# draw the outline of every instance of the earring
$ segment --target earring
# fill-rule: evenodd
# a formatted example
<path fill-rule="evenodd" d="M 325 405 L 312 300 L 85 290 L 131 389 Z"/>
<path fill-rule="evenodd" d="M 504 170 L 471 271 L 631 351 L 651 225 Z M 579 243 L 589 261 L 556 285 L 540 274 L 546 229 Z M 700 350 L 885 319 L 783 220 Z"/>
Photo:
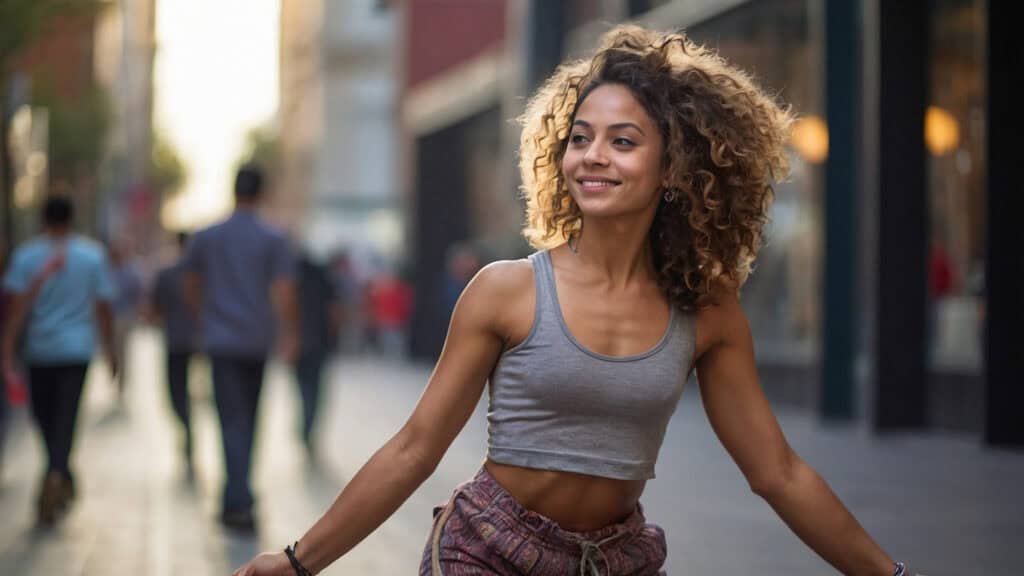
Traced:
<path fill-rule="evenodd" d="M 674 188 L 666 188 L 663 196 L 665 203 L 671 203 L 675 201 L 677 197 L 677 190 Z"/>

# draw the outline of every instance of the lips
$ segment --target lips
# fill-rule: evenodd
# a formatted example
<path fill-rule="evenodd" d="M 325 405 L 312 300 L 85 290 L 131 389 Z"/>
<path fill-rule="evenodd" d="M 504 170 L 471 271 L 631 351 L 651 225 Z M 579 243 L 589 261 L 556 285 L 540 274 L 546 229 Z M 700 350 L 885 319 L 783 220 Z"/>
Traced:
<path fill-rule="evenodd" d="M 598 191 L 610 188 L 621 184 L 621 181 L 602 177 L 589 177 L 577 178 L 577 182 L 581 189 L 585 191 Z"/>

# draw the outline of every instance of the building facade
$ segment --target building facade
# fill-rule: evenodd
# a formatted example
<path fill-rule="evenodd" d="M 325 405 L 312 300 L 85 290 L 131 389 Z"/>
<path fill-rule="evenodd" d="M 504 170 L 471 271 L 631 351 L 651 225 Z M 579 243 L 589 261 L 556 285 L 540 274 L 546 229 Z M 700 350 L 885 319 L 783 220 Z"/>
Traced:
<path fill-rule="evenodd" d="M 404 23 L 402 34 L 403 56 L 401 116 L 404 186 L 408 193 L 408 216 L 406 225 L 416 303 L 410 329 L 410 351 L 415 358 L 433 359 L 441 350 L 448 321 L 445 287 L 449 249 L 459 244 L 474 243 L 477 250 L 497 255 L 526 252 L 517 232 L 522 214 L 516 191 L 513 157 L 510 153 L 510 98 L 521 92 L 516 49 L 521 25 L 516 13 L 520 3 L 497 0 L 423 0 L 399 3 Z"/>
<path fill-rule="evenodd" d="M 100 235 L 130 240 L 136 252 L 142 254 L 155 250 L 162 240 L 160 225 L 161 192 L 151 187 L 149 174 L 153 147 L 153 77 L 155 50 L 155 0 L 120 0 L 102 4 L 97 16 L 94 46 L 96 79 L 107 95 L 110 105 L 110 126 L 99 181 L 103 199 L 100 210 Z"/>
<path fill-rule="evenodd" d="M 399 14 L 371 0 L 347 2 L 323 2 L 319 0 L 281 2 L 281 70 L 280 107 L 278 118 L 282 167 L 274 211 L 312 251 L 321 257 L 340 249 L 390 262 L 398 260 L 404 242 L 398 172 L 398 50 L 395 44 Z"/>

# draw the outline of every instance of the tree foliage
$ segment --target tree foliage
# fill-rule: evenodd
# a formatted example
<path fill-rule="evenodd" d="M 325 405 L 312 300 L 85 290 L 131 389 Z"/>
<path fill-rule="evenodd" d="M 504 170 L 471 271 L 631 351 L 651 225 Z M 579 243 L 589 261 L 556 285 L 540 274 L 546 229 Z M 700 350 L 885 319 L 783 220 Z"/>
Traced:
<path fill-rule="evenodd" d="M 100 0 L 0 0 L 0 209 L 3 213 L 2 226 L 4 243 L 8 248 L 13 244 L 14 234 L 12 191 L 12 167 L 7 142 L 7 133 L 13 105 L 7 100 L 13 96 L 11 79 L 12 67 L 11 60 L 34 41 L 41 30 L 56 15 L 75 15 L 85 11 L 96 11 L 101 5 Z M 93 119 L 101 119 L 102 95 L 91 94 L 86 97 L 92 110 L 87 116 L 93 115 Z M 56 119 L 58 126 L 68 118 L 59 114 L 51 117 L 51 127 Z M 68 147 L 73 149 L 76 145 L 72 143 Z M 51 175 L 53 170 L 51 157 Z M 62 150 L 61 155 L 68 151 Z M 72 124 L 77 120 L 71 119 Z"/>
<path fill-rule="evenodd" d="M 188 175 L 186 167 L 177 151 L 167 139 L 156 133 L 153 138 L 153 143 L 147 177 L 149 182 L 157 192 L 166 197 L 175 194 L 186 183 Z"/>
<path fill-rule="evenodd" d="M 91 87 L 77 103 L 61 98 L 45 85 L 38 85 L 33 88 L 32 105 L 45 108 L 49 111 L 49 164 L 51 180 L 74 181 L 77 175 L 94 171 L 100 162 L 110 129 L 112 116 L 110 101 L 105 92 L 100 87 Z"/>
<path fill-rule="evenodd" d="M 275 128 L 271 126 L 264 126 L 250 130 L 247 135 L 243 153 L 237 162 L 238 166 L 249 163 L 258 164 L 272 181 L 279 172 L 280 164 L 280 149 L 279 136 Z"/>
<path fill-rule="evenodd" d="M 55 15 L 85 10 L 94 10 L 101 4 L 96 0 L 0 0 L 0 73 L 7 73 L 8 60 L 31 42 L 42 27 Z"/>

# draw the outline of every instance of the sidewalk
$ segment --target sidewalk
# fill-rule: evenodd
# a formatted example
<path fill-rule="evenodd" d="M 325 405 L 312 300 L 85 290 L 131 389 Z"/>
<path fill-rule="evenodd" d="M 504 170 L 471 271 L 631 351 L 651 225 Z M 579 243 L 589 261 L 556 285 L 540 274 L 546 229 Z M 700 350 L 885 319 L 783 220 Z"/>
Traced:
<path fill-rule="evenodd" d="M 325 393 L 319 436 L 321 459 L 315 467 L 307 461 L 297 435 L 298 398 L 285 371 L 271 366 L 261 408 L 262 427 L 254 466 L 254 483 L 259 502 L 259 537 L 237 537 L 222 530 L 216 520 L 222 474 L 218 424 L 205 379 L 193 391 L 198 461 L 196 482 L 188 484 L 178 458 L 174 422 L 164 388 L 159 338 L 144 330 L 136 336 L 129 369 L 135 369 L 128 413 L 111 412 L 114 396 L 100 369 L 91 374 L 83 402 L 75 462 L 80 496 L 69 516 L 52 531 L 34 529 L 33 503 L 42 447 L 23 409 L 9 433 L 0 493 L 0 574 L 50 575 L 224 575 L 259 550 L 280 548 L 300 537 L 371 454 L 399 428 L 415 403 L 429 374 L 429 367 L 390 364 L 371 360 L 342 359 L 333 369 Z M 1020 574 L 1024 561 L 1024 454 L 986 450 L 974 439 L 938 434 L 875 437 L 861 426 L 823 427 L 801 413 L 779 412 L 782 427 L 793 446 L 822 475 L 883 547 L 934 576 L 974 574 L 1005 576 Z M 657 474 L 643 498 L 650 519 L 667 528 L 670 574 L 688 576 L 755 574 L 787 576 L 834 573 L 805 547 L 748 488 L 706 423 L 695 388 L 688 388 L 667 435 Z M 385 525 L 323 574 L 385 576 L 415 573 L 431 521 L 430 510 L 479 467 L 485 450 L 486 424 L 481 405 L 436 472 Z"/>

